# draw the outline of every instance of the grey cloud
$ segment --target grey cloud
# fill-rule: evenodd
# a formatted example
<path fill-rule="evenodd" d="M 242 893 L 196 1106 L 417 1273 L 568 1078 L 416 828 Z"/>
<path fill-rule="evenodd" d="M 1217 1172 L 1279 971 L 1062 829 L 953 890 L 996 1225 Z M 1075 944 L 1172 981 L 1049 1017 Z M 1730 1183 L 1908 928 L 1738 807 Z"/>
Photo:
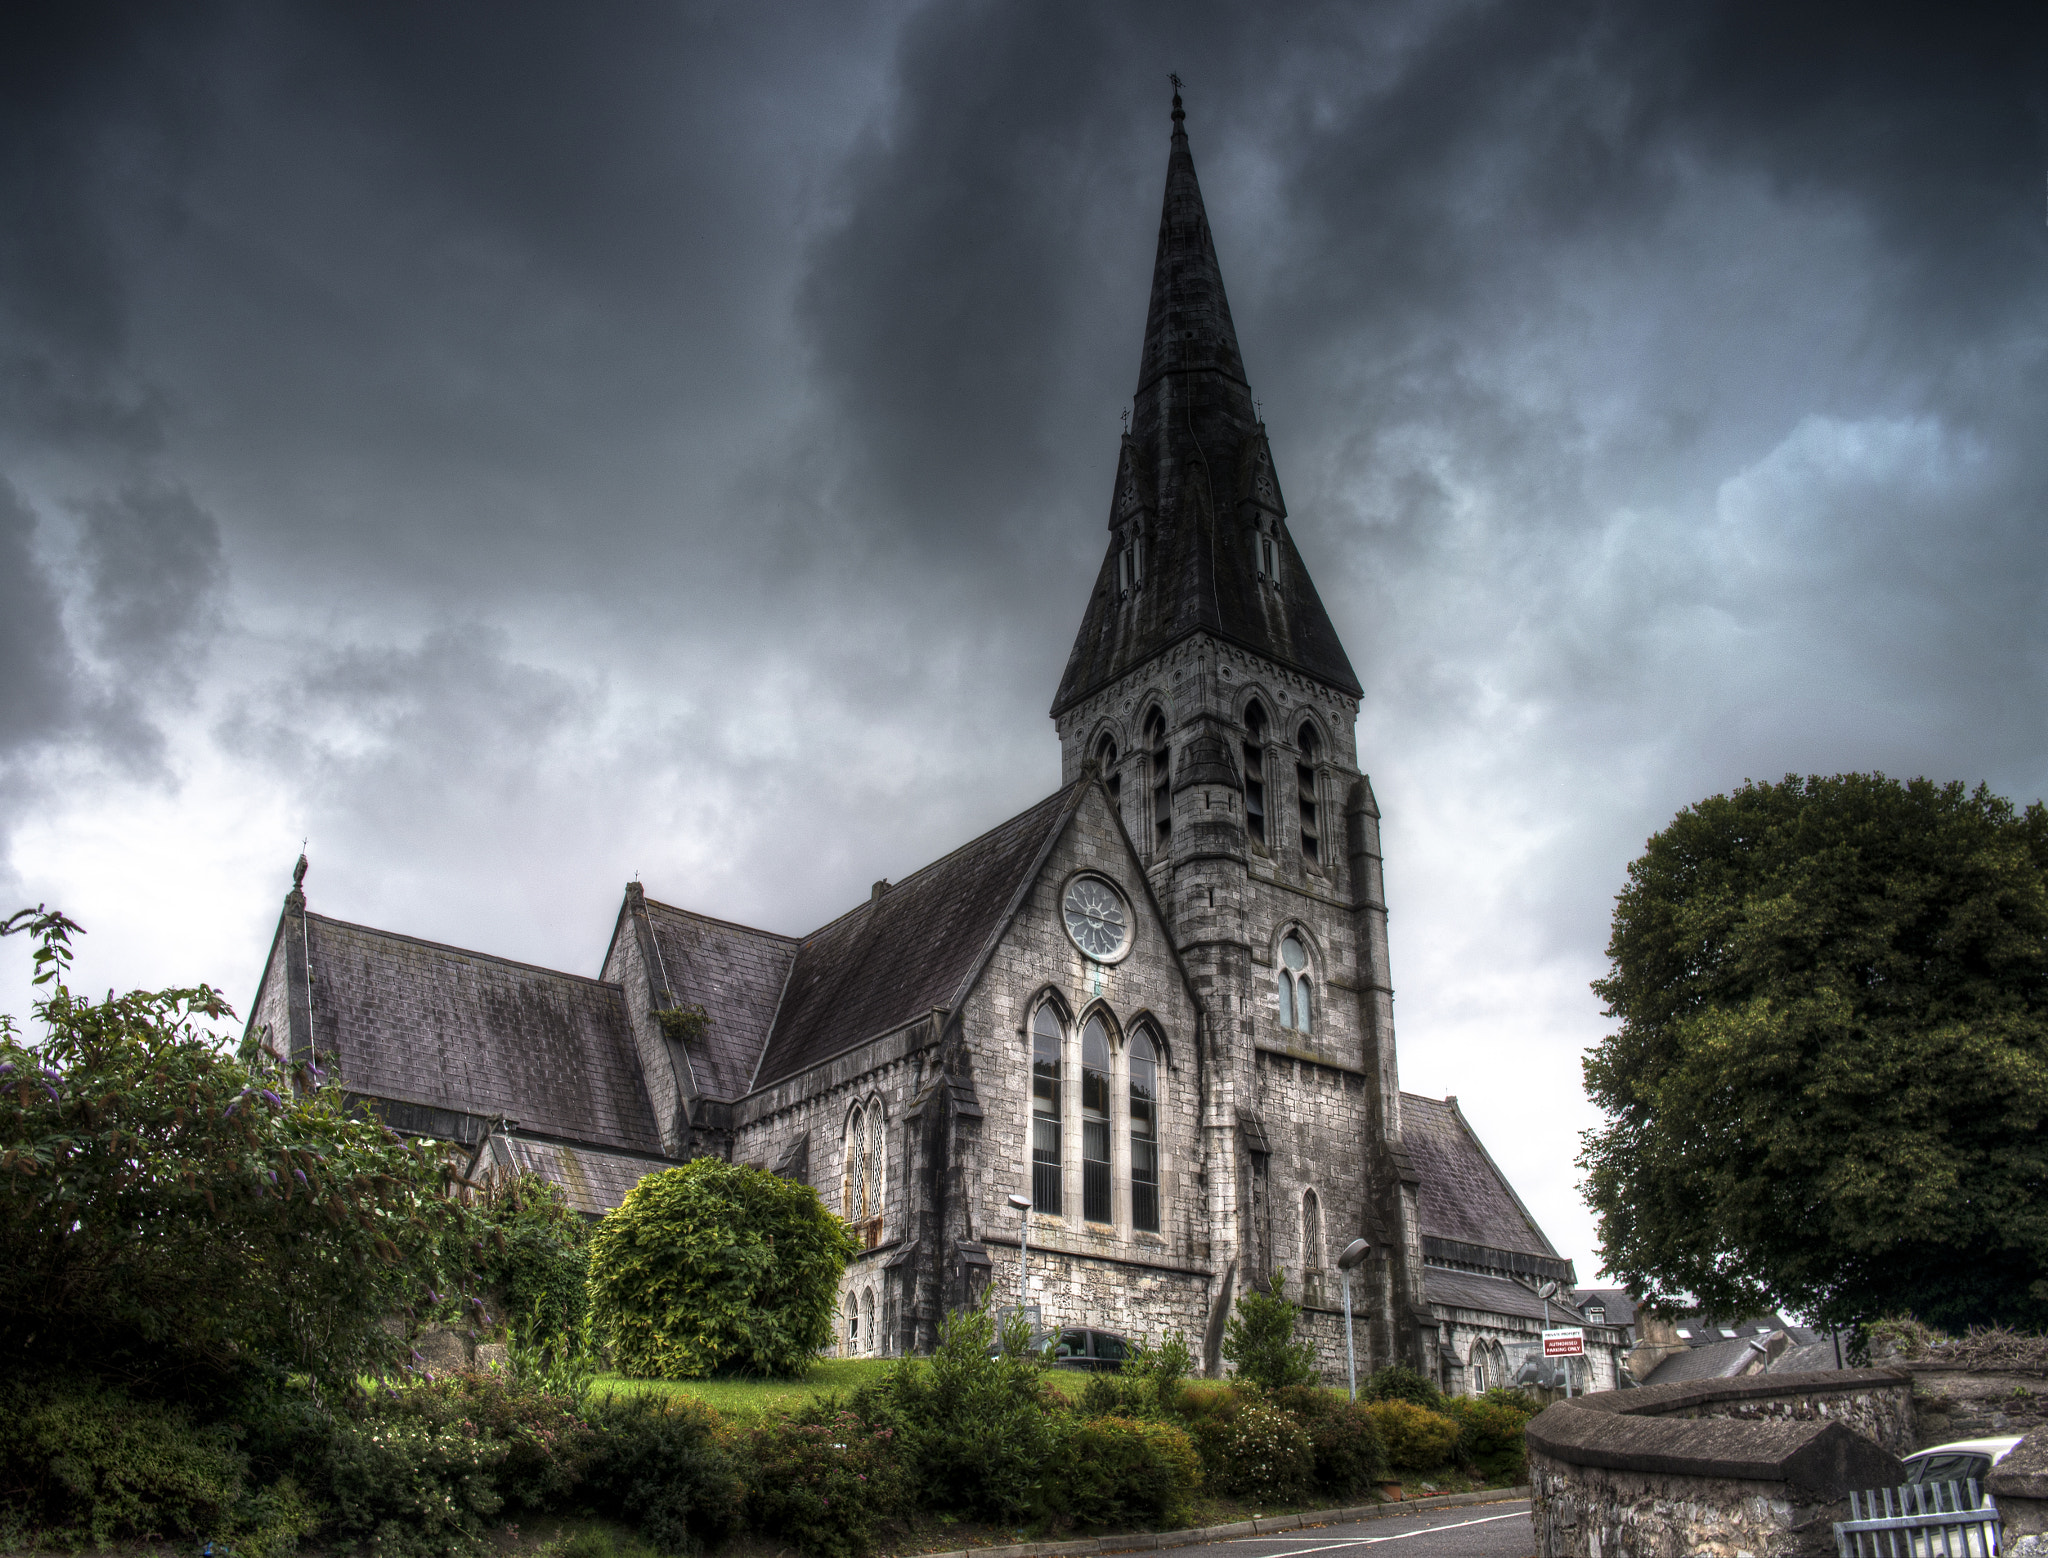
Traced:
<path fill-rule="evenodd" d="M 87 585 L 84 605 L 91 645 L 114 667 L 124 685 L 142 684 L 163 693 L 190 690 L 199 661 L 220 629 L 226 569 L 217 519 L 179 486 L 137 483 L 79 504 Z"/>
<path fill-rule="evenodd" d="M 16 489 L 0 477 L 0 667 L 0 768 L 30 744 L 49 739 L 74 717 L 79 693 L 74 657 L 62 625 L 59 594 L 35 551 L 36 516 Z"/>

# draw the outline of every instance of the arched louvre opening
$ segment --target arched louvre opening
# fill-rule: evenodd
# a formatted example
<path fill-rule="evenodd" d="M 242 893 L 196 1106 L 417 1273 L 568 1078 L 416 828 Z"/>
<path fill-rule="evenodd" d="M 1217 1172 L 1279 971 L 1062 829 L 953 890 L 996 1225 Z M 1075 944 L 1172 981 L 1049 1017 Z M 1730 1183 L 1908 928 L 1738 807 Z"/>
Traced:
<path fill-rule="evenodd" d="M 1114 738 L 1105 733 L 1099 742 L 1096 755 L 1099 767 L 1105 778 L 1106 787 L 1113 802 L 1120 802 L 1121 775 L 1117 772 L 1118 752 Z"/>
<path fill-rule="evenodd" d="M 1032 1173 L 1033 1207 L 1037 1212 L 1055 1214 L 1061 1213 L 1061 1058 L 1062 1030 L 1058 1016 L 1050 1005 L 1040 1006 L 1033 1025 Z"/>
<path fill-rule="evenodd" d="M 1311 862 L 1321 862 L 1321 824 L 1319 814 L 1315 765 L 1318 760 L 1319 738 L 1314 726 L 1304 721 L 1297 736 L 1301 759 L 1297 764 L 1298 806 L 1302 853 Z"/>
<path fill-rule="evenodd" d="M 1312 981 L 1305 944 L 1297 934 L 1290 932 L 1281 942 L 1277 986 L 1280 1027 L 1306 1034 L 1314 1031 Z"/>
<path fill-rule="evenodd" d="M 1089 1018 L 1082 1035 L 1082 1077 L 1081 1094 L 1084 1220 L 1106 1224 L 1113 1218 L 1110 1115 L 1110 1050 L 1106 1030 L 1099 1016 Z"/>
<path fill-rule="evenodd" d="M 1246 711 L 1246 734 L 1243 746 L 1244 788 L 1247 829 L 1253 842 L 1263 847 L 1268 843 L 1266 812 L 1265 751 L 1267 744 L 1267 715 L 1261 704 L 1254 700 Z"/>
<path fill-rule="evenodd" d="M 1155 848 L 1163 851 L 1168 844 L 1172 826 L 1171 803 L 1170 751 L 1166 739 L 1166 721 L 1161 711 L 1155 706 L 1148 714 L 1144 727 L 1149 759 L 1152 813 Z"/>
<path fill-rule="evenodd" d="M 1133 1228 L 1154 1233 L 1160 1230 L 1158 1112 L 1158 1073 L 1157 1050 L 1150 1036 L 1141 1030 L 1130 1042 L 1129 1057 L 1130 1173 Z"/>

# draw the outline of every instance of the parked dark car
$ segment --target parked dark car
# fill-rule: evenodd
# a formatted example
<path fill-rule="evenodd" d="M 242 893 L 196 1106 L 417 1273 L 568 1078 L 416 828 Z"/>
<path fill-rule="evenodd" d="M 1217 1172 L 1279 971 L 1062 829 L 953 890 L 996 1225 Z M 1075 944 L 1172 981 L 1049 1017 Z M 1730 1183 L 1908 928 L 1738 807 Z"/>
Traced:
<path fill-rule="evenodd" d="M 1056 1331 L 1040 1329 L 1032 1332 L 1029 1349 L 1047 1356 L 1053 1367 L 1094 1372 L 1117 1372 L 1128 1356 L 1128 1348 L 1124 1339 L 1116 1333 L 1088 1327 L 1066 1327 Z M 996 1346 L 990 1346 L 991 1356 L 998 1350 Z"/>

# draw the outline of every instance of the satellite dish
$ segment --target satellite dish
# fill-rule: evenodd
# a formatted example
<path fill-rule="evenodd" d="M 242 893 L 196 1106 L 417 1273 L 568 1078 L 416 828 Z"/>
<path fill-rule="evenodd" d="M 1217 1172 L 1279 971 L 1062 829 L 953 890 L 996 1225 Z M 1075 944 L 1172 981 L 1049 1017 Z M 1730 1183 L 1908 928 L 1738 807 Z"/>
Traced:
<path fill-rule="evenodd" d="M 1337 1262 L 1339 1269 L 1347 1272 L 1354 1269 L 1366 1259 L 1370 1252 L 1370 1247 L 1366 1239 L 1360 1238 L 1352 1241 L 1339 1256 Z"/>

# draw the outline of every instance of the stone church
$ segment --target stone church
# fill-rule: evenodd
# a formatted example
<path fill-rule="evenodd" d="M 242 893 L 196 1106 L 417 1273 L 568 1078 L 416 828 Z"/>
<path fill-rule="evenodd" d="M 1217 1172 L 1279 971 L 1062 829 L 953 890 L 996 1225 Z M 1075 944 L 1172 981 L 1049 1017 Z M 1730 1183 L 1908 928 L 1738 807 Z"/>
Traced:
<path fill-rule="evenodd" d="M 1105 556 L 1050 711 L 1064 758 L 1059 790 L 804 936 L 737 925 L 627 889 L 597 978 L 534 967 L 311 913 L 300 864 L 250 1016 L 250 1045 L 334 1065 L 353 1098 L 398 1130 L 465 1143 L 474 1164 L 545 1174 L 588 1214 L 608 1211 L 642 1175 L 704 1153 L 753 1163 L 816 1185 L 865 1247 L 845 1277 L 842 1348 L 853 1353 L 925 1351 L 946 1311 L 982 1296 L 1036 1305 L 1045 1321 L 1153 1338 L 1178 1328 L 1213 1372 L 1233 1299 L 1278 1268 L 1333 1380 L 1346 1346 L 1335 1256 L 1357 1237 L 1371 1246 L 1351 1285 L 1360 1369 L 1407 1361 L 1460 1390 L 1506 1383 L 1544 1321 L 1539 1285 L 1575 1279 L 1450 1101 L 1403 1095 L 1397 1081 L 1378 806 L 1355 754 L 1360 685 L 1292 538 L 1268 432 L 1256 416 L 1176 95 L 1162 218 L 1130 429 L 1118 452 Z M 1612 1385 L 1621 1336 L 1593 1329 L 1582 1384 Z M 1031 1292 L 1020 1295 L 1019 1254 L 1028 1217 Z"/>

